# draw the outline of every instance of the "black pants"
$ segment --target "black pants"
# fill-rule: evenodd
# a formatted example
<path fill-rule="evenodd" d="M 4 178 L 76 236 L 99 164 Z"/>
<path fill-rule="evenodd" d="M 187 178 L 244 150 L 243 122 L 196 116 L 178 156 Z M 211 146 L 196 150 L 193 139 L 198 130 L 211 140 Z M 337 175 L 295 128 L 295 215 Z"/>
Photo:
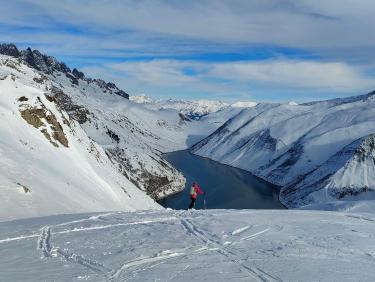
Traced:
<path fill-rule="evenodd" d="M 193 208 L 195 204 L 196 198 L 191 198 L 191 202 L 188 209 L 192 209 Z"/>

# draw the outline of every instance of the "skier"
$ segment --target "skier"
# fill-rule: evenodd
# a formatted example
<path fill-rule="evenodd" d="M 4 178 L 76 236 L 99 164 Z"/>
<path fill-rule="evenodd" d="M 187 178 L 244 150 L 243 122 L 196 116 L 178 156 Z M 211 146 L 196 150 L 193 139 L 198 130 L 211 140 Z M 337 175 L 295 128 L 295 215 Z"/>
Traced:
<path fill-rule="evenodd" d="M 197 198 L 197 194 L 205 194 L 196 182 L 194 182 L 191 187 L 190 192 L 190 194 L 191 202 L 188 209 L 190 209 L 194 208 L 195 202 Z"/>

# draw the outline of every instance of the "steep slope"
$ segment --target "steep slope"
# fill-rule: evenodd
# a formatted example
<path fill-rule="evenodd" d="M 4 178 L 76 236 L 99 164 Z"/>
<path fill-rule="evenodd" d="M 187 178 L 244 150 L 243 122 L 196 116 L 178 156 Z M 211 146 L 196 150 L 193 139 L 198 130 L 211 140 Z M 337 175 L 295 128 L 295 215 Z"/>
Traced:
<path fill-rule="evenodd" d="M 316 169 L 301 178 L 301 179 L 282 188 L 280 196 L 284 204 L 290 207 L 296 207 L 318 202 L 330 202 L 338 199 L 342 200 L 359 199 L 365 200 L 368 199 L 375 200 L 375 192 L 374 188 L 375 178 L 375 135 L 372 134 L 368 136 L 357 140 L 345 147 Z"/>
<path fill-rule="evenodd" d="M 285 186 L 300 180 L 307 174 L 323 164 L 332 156 L 339 152 L 346 146 L 359 139 L 375 132 L 375 92 L 362 96 L 296 105 L 292 104 L 260 104 L 253 108 L 245 109 L 226 123 L 214 133 L 194 146 L 192 149 L 194 153 L 217 160 L 221 162 L 248 170 L 265 179 L 275 184 Z M 367 190 L 375 190 L 375 182 L 370 177 Z M 337 188 L 345 194 L 345 190 L 351 190 L 342 183 Z M 359 178 L 354 178 L 352 185 L 362 187 Z M 322 197 L 314 201 L 324 201 L 329 200 Z M 290 205 L 294 207 L 303 204 L 303 200 L 298 204 Z M 334 157 L 329 164 L 338 162 Z M 305 186 L 298 186 L 301 191 Z"/>
<path fill-rule="evenodd" d="M 188 281 L 341 281 L 374 281 L 375 231 L 374 218 L 361 214 L 357 214 L 305 211 L 245 211 L 211 210 L 187 212 L 170 211 L 68 215 L 0 223 L 0 273 L 3 281 Z"/>
<path fill-rule="evenodd" d="M 36 73 L 30 69 L 20 64 L 9 67 L 9 61 L 0 67 L 0 114 L 2 122 L 0 128 L 0 219 L 9 219 L 38 216 L 62 213 L 70 213 L 113 210 L 130 210 L 152 208 L 159 208 L 159 206 L 122 175 L 108 157 L 103 149 L 94 141 L 88 137 L 77 122 L 60 109 L 45 89 L 40 89 L 34 81 L 26 81 L 12 73 L 8 73 L 8 68 L 18 67 L 24 78 L 35 78 Z"/>

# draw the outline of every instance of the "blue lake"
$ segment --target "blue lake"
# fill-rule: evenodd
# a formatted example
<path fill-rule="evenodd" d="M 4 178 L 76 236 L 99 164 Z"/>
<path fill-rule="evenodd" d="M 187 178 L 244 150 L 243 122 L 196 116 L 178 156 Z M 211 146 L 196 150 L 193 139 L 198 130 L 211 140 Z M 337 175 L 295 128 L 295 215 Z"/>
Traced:
<path fill-rule="evenodd" d="M 176 209 L 187 209 L 190 201 L 189 196 L 189 192 L 192 182 L 197 182 L 206 193 L 205 197 L 201 194 L 198 198 L 195 207 L 197 209 L 203 209 L 204 198 L 206 202 L 207 209 L 284 209 L 284 206 L 279 202 L 278 197 L 279 191 L 278 187 L 263 180 L 253 175 L 249 172 L 243 170 L 218 163 L 209 159 L 197 156 L 187 150 L 183 151 L 178 151 L 165 154 L 164 157 L 167 160 L 186 177 L 187 181 L 185 188 L 182 192 L 168 197 L 158 202 L 165 207 Z"/>

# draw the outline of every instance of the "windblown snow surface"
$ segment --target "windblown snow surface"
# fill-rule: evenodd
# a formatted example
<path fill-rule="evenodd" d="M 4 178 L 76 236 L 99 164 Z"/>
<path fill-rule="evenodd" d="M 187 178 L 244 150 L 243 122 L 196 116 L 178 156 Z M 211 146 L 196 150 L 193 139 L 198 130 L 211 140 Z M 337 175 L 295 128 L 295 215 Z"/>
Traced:
<path fill-rule="evenodd" d="M 171 211 L 113 213 L 78 215 L 64 215 L 7 222 L 0 223 L 0 281 L 224 281 L 375 281 L 375 219 L 367 215 L 310 211 L 248 211 L 244 210 Z"/>
<path fill-rule="evenodd" d="M 253 108 L 245 109 L 228 121 L 216 131 L 193 147 L 192 151 L 196 154 L 247 170 L 281 187 L 280 200 L 289 207 L 296 207 L 333 202 L 339 200 L 347 201 L 358 200 L 375 200 L 375 136 L 375 91 L 366 95 L 341 99 L 301 104 L 259 104 Z"/>

